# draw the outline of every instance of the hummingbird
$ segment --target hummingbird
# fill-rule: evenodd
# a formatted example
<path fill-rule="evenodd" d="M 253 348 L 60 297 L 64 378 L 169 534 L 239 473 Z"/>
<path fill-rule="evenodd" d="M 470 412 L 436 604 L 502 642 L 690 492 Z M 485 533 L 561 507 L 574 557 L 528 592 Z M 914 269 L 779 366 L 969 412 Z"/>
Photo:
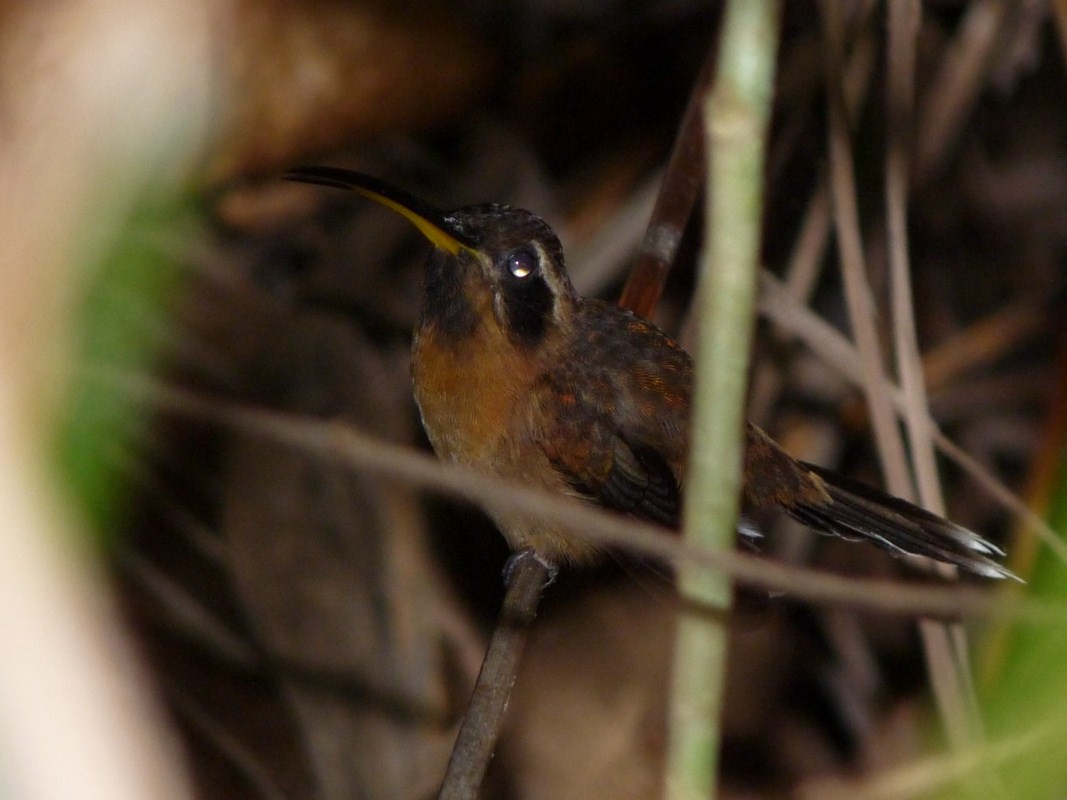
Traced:
<path fill-rule="evenodd" d="M 653 324 L 616 305 L 579 295 L 570 283 L 559 238 L 542 218 L 527 210 L 489 202 L 445 212 L 398 187 L 368 175 L 336 167 L 310 166 L 291 170 L 286 179 L 358 192 L 407 219 L 431 244 L 412 350 L 412 388 L 430 444 L 440 458 L 534 487 L 566 494 L 667 528 L 679 528 L 689 442 L 693 361 L 680 345 Z M 792 457 L 755 424 L 745 424 L 741 533 L 755 532 L 746 515 L 768 508 L 777 509 L 817 532 L 872 543 L 894 554 L 924 556 L 986 578 L 1016 578 L 997 561 L 1004 551 L 971 530 L 865 484 Z M 486 509 L 514 551 L 530 550 L 553 565 L 589 564 L 599 556 L 599 547 L 556 524 L 492 507 Z"/>

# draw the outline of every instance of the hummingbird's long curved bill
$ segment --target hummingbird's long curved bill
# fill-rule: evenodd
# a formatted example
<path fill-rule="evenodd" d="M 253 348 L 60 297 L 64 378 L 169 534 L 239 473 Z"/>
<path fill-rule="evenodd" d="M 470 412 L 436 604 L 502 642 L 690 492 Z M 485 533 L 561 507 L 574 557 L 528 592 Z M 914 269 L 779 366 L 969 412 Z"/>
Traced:
<path fill-rule="evenodd" d="M 371 176 L 343 168 L 323 166 L 302 166 L 289 171 L 284 176 L 287 180 L 314 184 L 355 191 L 401 215 L 410 222 L 434 245 L 457 256 L 462 249 L 477 252 L 477 243 L 457 228 L 445 213 L 428 203 L 398 187 Z"/>

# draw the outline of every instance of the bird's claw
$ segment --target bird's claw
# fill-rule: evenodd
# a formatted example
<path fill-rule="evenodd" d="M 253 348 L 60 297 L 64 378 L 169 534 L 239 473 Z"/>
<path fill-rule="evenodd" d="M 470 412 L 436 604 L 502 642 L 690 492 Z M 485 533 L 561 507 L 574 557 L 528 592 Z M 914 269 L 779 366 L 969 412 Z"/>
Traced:
<path fill-rule="evenodd" d="M 535 560 L 545 568 L 547 576 L 542 588 L 546 588 L 556 581 L 559 571 L 557 565 L 532 548 L 526 548 L 512 554 L 507 560 L 502 570 L 504 586 L 510 585 L 518 567 L 524 560 L 531 558 Z"/>

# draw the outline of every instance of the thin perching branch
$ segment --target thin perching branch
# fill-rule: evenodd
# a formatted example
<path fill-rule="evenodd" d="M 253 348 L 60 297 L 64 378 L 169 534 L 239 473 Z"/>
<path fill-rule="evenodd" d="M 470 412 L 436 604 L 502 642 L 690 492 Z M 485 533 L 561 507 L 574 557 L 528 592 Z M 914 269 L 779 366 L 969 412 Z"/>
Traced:
<path fill-rule="evenodd" d="M 704 111 L 708 168 L 708 200 L 704 250 L 695 301 L 702 327 L 696 350 L 693 427 L 684 519 L 687 540 L 721 551 L 733 547 L 740 494 L 743 419 L 748 354 L 752 335 L 760 246 L 765 139 L 771 111 L 778 35 L 778 3 L 773 0 L 734 0 L 725 7 L 717 79 Z M 684 615 L 679 621 L 672 686 L 666 795 L 673 800 L 706 800 L 714 795 L 718 762 L 720 701 L 725 667 L 726 631 L 722 620 Z M 727 610 L 732 585 L 723 575 L 685 568 L 678 573 L 681 594 L 708 608 Z"/>
<path fill-rule="evenodd" d="M 508 586 L 501 611 L 466 712 L 461 723 L 437 800 L 473 800 L 477 798 L 502 728 L 509 697 L 517 676 L 519 663 L 545 586 L 550 580 L 550 569 L 547 562 L 528 552 L 517 556 L 509 564 Z"/>

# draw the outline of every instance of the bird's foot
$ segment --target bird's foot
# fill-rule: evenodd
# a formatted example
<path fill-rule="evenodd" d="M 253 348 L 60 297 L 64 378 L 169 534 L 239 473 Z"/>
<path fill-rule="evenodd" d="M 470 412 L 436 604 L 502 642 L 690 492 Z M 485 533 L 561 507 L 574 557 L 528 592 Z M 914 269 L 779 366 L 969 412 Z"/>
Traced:
<path fill-rule="evenodd" d="M 544 567 L 547 573 L 547 577 L 542 587 L 546 588 L 556 581 L 559 569 L 556 564 L 532 548 L 526 548 L 512 554 L 507 560 L 503 569 L 503 580 L 505 586 L 510 586 L 517 569 L 524 560 L 532 558 Z"/>

